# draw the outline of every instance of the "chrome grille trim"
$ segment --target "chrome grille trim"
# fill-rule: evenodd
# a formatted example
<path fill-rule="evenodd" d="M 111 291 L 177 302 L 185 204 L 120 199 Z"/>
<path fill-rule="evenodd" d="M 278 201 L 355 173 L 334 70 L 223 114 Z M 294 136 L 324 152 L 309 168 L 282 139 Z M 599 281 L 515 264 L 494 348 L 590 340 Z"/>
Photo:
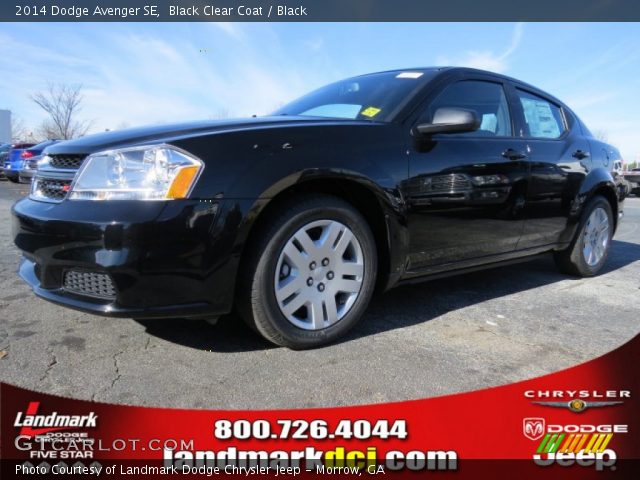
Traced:
<path fill-rule="evenodd" d="M 431 177 L 428 187 L 433 192 L 454 192 L 471 188 L 471 183 L 464 174 L 451 174 L 449 175 L 442 175 Z"/>
<path fill-rule="evenodd" d="M 32 182 L 32 186 L 30 198 L 39 201 L 54 203 L 58 203 L 64 200 L 74 179 L 79 167 L 87 156 L 84 154 L 56 154 L 52 155 L 46 155 L 36 171 Z"/>
<path fill-rule="evenodd" d="M 53 202 L 61 202 L 66 196 L 73 180 L 72 179 L 40 177 L 38 176 L 33 179 L 31 198 L 38 200 Z"/>
<path fill-rule="evenodd" d="M 70 169 L 75 170 L 79 169 L 87 155 L 81 154 L 54 154 L 49 156 L 49 163 L 51 167 L 59 169 Z"/>

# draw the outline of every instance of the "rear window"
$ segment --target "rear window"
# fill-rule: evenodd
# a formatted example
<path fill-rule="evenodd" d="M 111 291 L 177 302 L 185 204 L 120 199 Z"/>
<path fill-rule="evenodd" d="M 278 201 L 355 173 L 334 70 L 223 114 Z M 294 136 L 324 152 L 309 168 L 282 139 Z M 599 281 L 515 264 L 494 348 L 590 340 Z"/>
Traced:
<path fill-rule="evenodd" d="M 526 125 L 526 130 L 525 135 L 530 137 L 537 138 L 557 139 L 563 135 L 566 130 L 565 122 L 560 107 L 536 95 L 517 89 L 518 95 L 523 109 Z"/>

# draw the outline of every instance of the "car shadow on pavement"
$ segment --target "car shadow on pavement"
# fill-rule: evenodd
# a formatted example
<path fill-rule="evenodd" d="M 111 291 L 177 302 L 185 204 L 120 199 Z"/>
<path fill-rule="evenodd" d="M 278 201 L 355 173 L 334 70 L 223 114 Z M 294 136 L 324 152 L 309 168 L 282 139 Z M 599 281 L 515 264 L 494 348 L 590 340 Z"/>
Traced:
<path fill-rule="evenodd" d="M 614 240 L 613 239 L 610 253 L 606 263 L 601 273 L 602 274 L 617 270 L 626 266 L 636 261 L 640 260 L 640 243 L 636 243 Z"/>
<path fill-rule="evenodd" d="M 341 343 L 387 331 L 424 323 L 450 312 L 497 298 L 522 292 L 560 281 L 572 280 L 577 281 L 582 279 L 571 277 L 558 272 L 550 255 L 527 262 L 399 287 L 375 296 L 361 322 L 348 334 L 336 343 Z M 196 349 L 220 352 L 241 352 L 277 348 L 251 331 L 237 315 L 233 314 L 221 318 L 215 326 L 201 320 L 168 319 L 164 320 L 137 320 L 149 334 L 177 344 Z M 640 244 L 614 240 L 608 261 L 602 273 L 614 271 L 640 259 Z"/>
<path fill-rule="evenodd" d="M 239 352 L 265 350 L 278 347 L 269 343 L 253 331 L 234 313 L 220 318 L 218 322 L 214 325 L 204 320 L 186 319 L 164 319 L 134 320 L 144 326 L 147 333 L 170 342 L 199 350 L 219 352 Z"/>

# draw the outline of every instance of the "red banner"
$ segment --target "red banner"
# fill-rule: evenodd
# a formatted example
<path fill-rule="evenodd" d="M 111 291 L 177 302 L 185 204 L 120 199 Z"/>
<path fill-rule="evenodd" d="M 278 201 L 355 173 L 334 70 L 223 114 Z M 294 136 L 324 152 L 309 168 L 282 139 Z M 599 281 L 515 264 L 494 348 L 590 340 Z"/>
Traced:
<path fill-rule="evenodd" d="M 290 476 L 345 475 L 418 475 L 475 478 L 628 478 L 639 478 L 640 450 L 638 388 L 640 384 L 640 335 L 633 340 L 599 359 L 549 375 L 509 385 L 449 396 L 386 404 L 318 409 L 250 411 L 189 410 L 112 405 L 64 398 L 2 384 L 0 392 L 2 431 L 1 445 L 2 479 L 38 474 L 146 477 L 166 475 L 285 475 Z M 413 379 L 417 382 L 430 382 L 428 377 Z"/>

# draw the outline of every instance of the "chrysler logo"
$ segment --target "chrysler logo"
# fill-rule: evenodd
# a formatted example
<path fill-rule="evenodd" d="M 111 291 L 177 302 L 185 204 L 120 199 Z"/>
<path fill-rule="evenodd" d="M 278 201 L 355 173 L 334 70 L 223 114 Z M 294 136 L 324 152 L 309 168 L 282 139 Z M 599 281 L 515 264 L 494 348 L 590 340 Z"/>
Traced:
<path fill-rule="evenodd" d="M 572 399 L 574 400 L 557 402 L 549 401 L 534 401 L 533 404 L 542 405 L 540 406 L 567 408 L 573 412 L 580 413 L 590 407 L 604 407 L 622 404 L 622 401 L 587 401 L 580 399 Z"/>
<path fill-rule="evenodd" d="M 545 429 L 545 419 L 543 418 L 533 417 L 535 418 L 523 418 L 523 433 L 525 437 L 531 440 L 536 440 L 540 438 L 544 435 Z"/>

